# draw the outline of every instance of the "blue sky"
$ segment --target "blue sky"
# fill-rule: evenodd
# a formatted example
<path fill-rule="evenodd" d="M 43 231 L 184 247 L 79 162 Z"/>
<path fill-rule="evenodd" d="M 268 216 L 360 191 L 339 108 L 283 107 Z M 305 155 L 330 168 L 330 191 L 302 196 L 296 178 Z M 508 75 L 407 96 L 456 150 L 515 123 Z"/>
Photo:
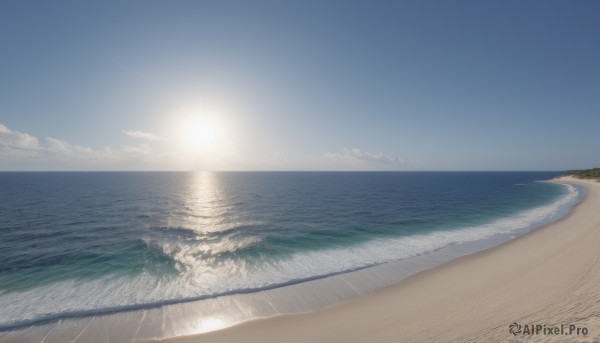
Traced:
<path fill-rule="evenodd" d="M 0 170 L 559 170 L 600 166 L 600 86 L 600 2 L 593 1 L 142 1 L 0 1 Z"/>

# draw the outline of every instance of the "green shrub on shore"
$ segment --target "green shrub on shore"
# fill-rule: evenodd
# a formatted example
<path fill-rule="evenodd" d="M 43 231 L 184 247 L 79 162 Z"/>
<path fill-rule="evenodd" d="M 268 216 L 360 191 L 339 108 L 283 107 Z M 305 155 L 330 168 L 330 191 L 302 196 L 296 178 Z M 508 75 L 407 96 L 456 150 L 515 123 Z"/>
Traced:
<path fill-rule="evenodd" d="M 581 170 L 573 170 L 567 171 L 563 174 L 566 175 L 570 175 L 579 178 L 587 178 L 585 179 L 593 178 L 600 179 L 600 168 L 591 168 L 593 169 Z"/>

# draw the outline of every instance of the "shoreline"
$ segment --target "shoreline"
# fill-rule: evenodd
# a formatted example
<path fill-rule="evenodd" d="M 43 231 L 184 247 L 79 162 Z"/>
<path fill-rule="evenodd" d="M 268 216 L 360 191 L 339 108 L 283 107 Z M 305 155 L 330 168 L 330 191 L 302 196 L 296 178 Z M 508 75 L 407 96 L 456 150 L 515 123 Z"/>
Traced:
<path fill-rule="evenodd" d="M 293 342 L 316 341 L 338 342 L 439 341 L 505 341 L 509 339 L 526 339 L 529 343 L 553 338 L 549 336 L 512 336 L 507 326 L 514 321 L 526 324 L 567 325 L 577 323 L 589 331 L 588 336 L 561 336 L 562 342 L 566 338 L 580 339 L 600 336 L 600 318 L 582 315 L 597 309 L 600 313 L 600 305 L 585 307 L 585 301 L 570 305 L 568 290 L 580 290 L 600 304 L 600 295 L 588 294 L 594 290 L 592 279 L 599 283 L 600 267 L 592 264 L 600 255 L 590 248 L 583 252 L 575 243 L 589 247 L 592 241 L 600 244 L 600 214 L 593 213 L 600 205 L 600 182 L 563 177 L 549 182 L 570 182 L 585 186 L 588 195 L 564 217 L 551 223 L 543 225 L 526 234 L 488 249 L 454 259 L 439 266 L 419 272 L 394 285 L 320 309 L 303 313 L 284 314 L 242 322 L 223 329 L 194 335 L 168 338 L 159 341 L 173 343 L 210 342 L 259 342 L 284 340 Z M 561 311 L 561 304 L 572 311 Z"/>

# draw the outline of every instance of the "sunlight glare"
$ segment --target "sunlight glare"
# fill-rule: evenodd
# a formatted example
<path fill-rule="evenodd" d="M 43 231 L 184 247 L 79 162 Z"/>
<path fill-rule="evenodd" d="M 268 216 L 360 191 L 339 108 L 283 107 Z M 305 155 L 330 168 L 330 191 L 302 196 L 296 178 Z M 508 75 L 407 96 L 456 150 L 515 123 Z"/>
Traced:
<path fill-rule="evenodd" d="M 193 116 L 195 117 L 189 118 L 185 124 L 184 133 L 185 143 L 190 151 L 208 153 L 217 147 L 220 141 L 222 129 L 220 123 L 216 117 L 208 116 Z"/>

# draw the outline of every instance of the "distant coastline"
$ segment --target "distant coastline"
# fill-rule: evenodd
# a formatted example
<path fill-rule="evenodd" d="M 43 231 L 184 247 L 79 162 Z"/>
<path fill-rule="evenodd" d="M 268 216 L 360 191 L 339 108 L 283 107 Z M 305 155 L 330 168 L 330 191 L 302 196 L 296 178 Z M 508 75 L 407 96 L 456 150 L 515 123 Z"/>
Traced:
<path fill-rule="evenodd" d="M 600 180 L 600 168 L 590 168 L 592 169 L 578 170 L 568 170 L 562 174 L 564 175 L 562 176 L 572 176 L 579 179 L 591 179 Z"/>

